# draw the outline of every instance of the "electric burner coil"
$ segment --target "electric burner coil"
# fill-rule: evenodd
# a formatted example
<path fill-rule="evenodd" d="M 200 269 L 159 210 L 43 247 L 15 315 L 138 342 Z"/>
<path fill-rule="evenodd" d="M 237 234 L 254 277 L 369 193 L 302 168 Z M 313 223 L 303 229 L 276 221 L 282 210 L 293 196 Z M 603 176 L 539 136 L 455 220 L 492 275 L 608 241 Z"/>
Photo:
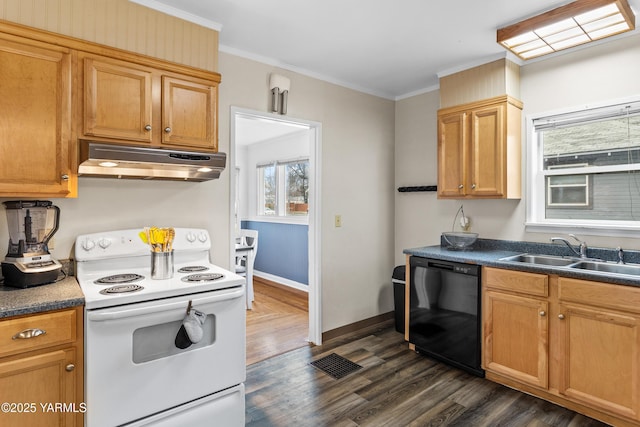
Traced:
<path fill-rule="evenodd" d="M 200 274 L 193 274 L 183 277 L 181 280 L 185 282 L 194 283 L 207 282 L 216 280 L 220 279 L 224 277 L 224 275 L 219 273 L 204 273 Z"/>
<path fill-rule="evenodd" d="M 192 273 L 201 272 L 209 270 L 209 268 L 205 266 L 197 265 L 193 265 L 195 266 L 185 266 L 179 269 L 177 273 Z"/>
<path fill-rule="evenodd" d="M 98 293 L 105 295 L 113 295 L 125 293 L 130 293 L 139 291 L 145 289 L 142 286 L 134 284 L 126 284 L 122 285 L 118 285 L 103 289 Z"/>
<path fill-rule="evenodd" d="M 122 274 L 119 274 L 107 276 L 98 279 L 94 281 L 95 284 L 104 285 L 109 285 L 122 284 L 134 282 L 143 280 L 144 276 L 138 274 L 130 273 L 126 273 Z"/>

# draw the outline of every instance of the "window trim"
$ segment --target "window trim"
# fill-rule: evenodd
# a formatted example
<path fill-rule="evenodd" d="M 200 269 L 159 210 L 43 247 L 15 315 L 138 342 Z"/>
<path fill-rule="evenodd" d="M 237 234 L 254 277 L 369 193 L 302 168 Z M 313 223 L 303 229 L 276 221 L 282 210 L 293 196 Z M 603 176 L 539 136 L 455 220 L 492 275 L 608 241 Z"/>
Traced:
<path fill-rule="evenodd" d="M 534 191 L 545 188 L 546 176 L 577 174 L 589 174 L 607 172 L 635 171 L 640 170 L 640 164 L 635 164 L 631 167 L 622 165 L 600 166 L 589 166 L 576 171 L 566 170 L 548 170 L 544 174 L 542 167 L 543 157 L 537 139 L 535 121 L 539 123 L 542 119 L 555 117 L 563 120 L 562 124 L 572 124 L 571 116 L 585 120 L 595 115 L 593 110 L 606 108 L 615 109 L 624 104 L 632 104 L 634 113 L 640 106 L 640 96 L 596 103 L 578 108 L 569 108 L 548 112 L 525 115 L 526 137 L 526 150 L 525 187 L 526 200 L 525 207 L 525 232 L 554 233 L 571 233 L 615 237 L 640 237 L 640 221 L 610 221 L 546 219 L 544 213 L 546 202 L 546 197 L 534 197 Z"/>
<path fill-rule="evenodd" d="M 257 190 L 257 194 L 256 216 L 259 218 L 266 218 L 278 216 L 278 189 L 279 187 L 277 166 L 276 162 L 264 162 L 255 165 L 256 170 Z M 274 210 L 274 214 L 266 214 L 265 211 L 264 176 L 264 172 L 260 171 L 272 166 L 275 167 L 275 183 L 276 193 Z"/>

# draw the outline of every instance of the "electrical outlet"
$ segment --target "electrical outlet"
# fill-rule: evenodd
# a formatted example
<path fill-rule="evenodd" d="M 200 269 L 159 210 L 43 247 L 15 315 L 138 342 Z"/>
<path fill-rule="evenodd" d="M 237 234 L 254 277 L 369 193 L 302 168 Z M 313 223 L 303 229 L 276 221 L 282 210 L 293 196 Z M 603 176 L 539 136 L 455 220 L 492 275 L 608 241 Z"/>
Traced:
<path fill-rule="evenodd" d="M 47 246 L 49 250 L 53 250 L 55 247 L 55 240 L 53 237 L 48 241 Z"/>
<path fill-rule="evenodd" d="M 335 215 L 335 227 L 340 227 L 342 226 L 342 222 L 341 215 Z"/>

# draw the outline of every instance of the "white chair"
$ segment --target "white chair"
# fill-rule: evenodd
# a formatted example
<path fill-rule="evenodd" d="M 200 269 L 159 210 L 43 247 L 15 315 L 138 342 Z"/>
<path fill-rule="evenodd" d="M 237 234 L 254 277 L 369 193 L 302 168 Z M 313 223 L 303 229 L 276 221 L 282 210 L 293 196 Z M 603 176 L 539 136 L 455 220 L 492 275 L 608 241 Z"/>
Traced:
<path fill-rule="evenodd" d="M 253 269 L 255 257 L 257 253 L 258 243 L 258 231 L 255 230 L 241 229 L 236 240 L 235 273 L 246 278 L 246 303 L 247 309 L 252 309 L 252 303 L 254 299 L 253 280 Z"/>

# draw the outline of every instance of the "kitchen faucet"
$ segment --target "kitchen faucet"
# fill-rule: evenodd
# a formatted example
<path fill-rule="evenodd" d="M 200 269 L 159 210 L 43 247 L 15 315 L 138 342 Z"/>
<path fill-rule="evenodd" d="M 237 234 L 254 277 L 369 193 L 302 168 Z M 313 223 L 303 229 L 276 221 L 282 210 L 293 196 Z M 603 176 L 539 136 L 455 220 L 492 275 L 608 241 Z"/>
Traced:
<path fill-rule="evenodd" d="M 573 253 L 577 255 L 581 258 L 587 258 L 587 243 L 579 239 L 573 234 L 567 234 L 571 237 L 576 240 L 579 244 L 579 252 L 572 246 L 570 242 L 565 239 L 561 237 L 552 237 L 550 240 L 553 242 L 557 241 L 561 241 L 565 243 Z"/>

